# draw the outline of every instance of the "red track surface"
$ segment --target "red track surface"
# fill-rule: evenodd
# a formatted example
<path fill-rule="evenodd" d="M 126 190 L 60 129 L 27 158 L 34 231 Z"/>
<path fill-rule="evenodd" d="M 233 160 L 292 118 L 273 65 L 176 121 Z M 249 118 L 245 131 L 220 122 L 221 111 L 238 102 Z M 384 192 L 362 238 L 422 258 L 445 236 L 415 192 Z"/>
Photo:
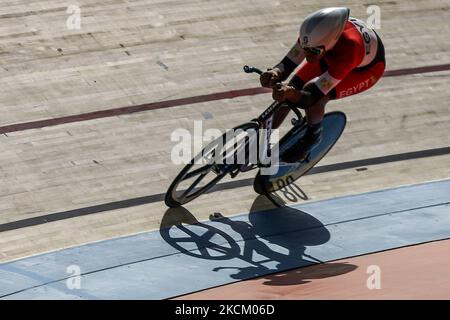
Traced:
<path fill-rule="evenodd" d="M 450 240 L 445 240 L 387 251 L 298 269 L 215 288 L 177 298 L 182 300 L 201 299 L 231 299 L 235 300 L 246 299 L 450 299 Z M 372 275 L 367 273 L 368 267 L 374 265 L 378 266 L 381 272 L 380 283 L 382 288 L 370 290 L 367 285 L 367 280 Z"/>

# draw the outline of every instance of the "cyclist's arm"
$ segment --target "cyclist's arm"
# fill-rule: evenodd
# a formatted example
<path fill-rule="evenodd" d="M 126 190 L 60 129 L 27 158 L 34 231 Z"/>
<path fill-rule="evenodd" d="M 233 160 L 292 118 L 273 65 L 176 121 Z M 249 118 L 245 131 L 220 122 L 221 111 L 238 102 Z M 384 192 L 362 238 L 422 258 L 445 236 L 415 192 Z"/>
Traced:
<path fill-rule="evenodd" d="M 275 66 L 274 68 L 278 68 L 282 71 L 282 76 L 281 81 L 282 81 L 286 80 L 289 76 L 295 69 L 303 60 L 305 57 L 304 52 L 301 48 L 299 41 L 297 40 L 295 44 L 290 50 L 280 63 Z"/>

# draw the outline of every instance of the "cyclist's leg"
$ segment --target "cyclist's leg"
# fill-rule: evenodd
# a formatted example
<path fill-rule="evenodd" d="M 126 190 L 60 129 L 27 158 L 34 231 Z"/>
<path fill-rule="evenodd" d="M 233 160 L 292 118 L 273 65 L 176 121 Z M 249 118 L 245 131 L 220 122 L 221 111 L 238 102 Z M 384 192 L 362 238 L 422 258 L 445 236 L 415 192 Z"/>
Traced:
<path fill-rule="evenodd" d="M 339 99 L 366 91 L 367 90 L 376 84 L 383 74 L 385 69 L 385 61 L 381 61 L 366 69 L 355 69 L 340 82 L 332 91 L 332 99 Z"/>
<path fill-rule="evenodd" d="M 381 77 L 384 71 L 385 63 L 382 61 L 366 69 L 354 70 L 337 85 L 330 93 L 319 100 L 316 104 L 305 110 L 308 126 L 307 130 L 301 141 L 286 152 L 283 156 L 284 159 L 289 162 L 294 162 L 306 158 L 311 150 L 321 141 L 322 133 L 322 121 L 324 116 L 325 106 L 329 100 L 339 99 L 344 97 L 362 92 L 373 86 Z"/>
<path fill-rule="evenodd" d="M 331 100 L 339 99 L 344 97 L 362 92 L 370 88 L 380 79 L 384 72 L 385 66 L 385 62 L 381 61 L 366 69 L 354 70 L 345 78 L 330 93 L 319 100 L 316 104 L 305 110 L 307 123 L 312 131 L 320 127 L 324 116 L 326 104 Z M 324 61 L 311 63 L 305 60 L 301 65 L 296 74 L 289 83 L 298 89 L 302 89 L 310 80 L 319 76 L 328 69 Z M 278 128 L 284 120 L 289 112 L 289 108 L 280 108 L 274 116 L 273 127 Z"/>
<path fill-rule="evenodd" d="M 298 70 L 294 79 L 297 77 L 301 82 L 297 83 L 300 84 L 295 88 L 302 89 L 309 84 L 311 80 L 319 76 L 327 70 L 328 68 L 324 61 L 319 61 L 311 63 L 305 60 Z M 326 103 L 330 100 L 328 96 L 324 96 L 326 97 L 321 98 L 317 103 L 309 108 L 305 109 L 306 119 L 308 124 L 313 125 L 320 123 L 323 119 L 325 107 Z"/>
<path fill-rule="evenodd" d="M 385 61 L 381 61 L 367 69 L 355 70 L 348 75 L 327 95 L 322 98 L 313 106 L 305 110 L 307 120 L 308 124 L 313 125 L 320 123 L 324 117 L 325 106 L 330 100 L 334 100 L 342 98 L 362 92 L 372 87 L 383 75 L 385 67 Z"/>
<path fill-rule="evenodd" d="M 308 124 L 311 125 L 315 125 L 320 124 L 323 119 L 325 111 L 325 107 L 327 103 L 331 100 L 330 95 L 325 95 L 327 96 L 322 97 L 319 101 L 309 108 L 305 109 L 306 119 Z"/>
<path fill-rule="evenodd" d="M 369 64 L 369 66 L 355 69 L 340 82 L 331 92 L 331 99 L 339 99 L 366 91 L 377 83 L 384 73 L 386 65 L 385 52 L 383 43 L 377 34 L 378 42 L 378 50 L 374 61 Z"/>
<path fill-rule="evenodd" d="M 318 76 L 322 73 L 320 63 L 318 62 L 311 63 L 304 60 L 300 66 L 299 69 L 289 83 L 289 85 L 295 86 L 294 87 L 299 90 L 302 89 L 305 83 Z M 285 119 L 288 114 L 290 110 L 288 107 L 280 107 L 274 115 L 272 127 L 277 129 Z"/>

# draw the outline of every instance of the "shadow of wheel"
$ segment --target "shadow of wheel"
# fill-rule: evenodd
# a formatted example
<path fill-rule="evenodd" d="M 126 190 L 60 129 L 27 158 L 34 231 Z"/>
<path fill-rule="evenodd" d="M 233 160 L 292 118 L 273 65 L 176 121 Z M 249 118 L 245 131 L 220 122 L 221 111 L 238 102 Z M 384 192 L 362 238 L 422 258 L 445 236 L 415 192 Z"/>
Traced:
<path fill-rule="evenodd" d="M 191 213 L 183 207 L 167 210 L 161 223 L 160 234 L 165 241 L 177 250 L 192 257 L 213 260 L 224 260 L 231 259 L 240 255 L 240 247 L 229 235 L 219 229 L 197 221 Z"/>

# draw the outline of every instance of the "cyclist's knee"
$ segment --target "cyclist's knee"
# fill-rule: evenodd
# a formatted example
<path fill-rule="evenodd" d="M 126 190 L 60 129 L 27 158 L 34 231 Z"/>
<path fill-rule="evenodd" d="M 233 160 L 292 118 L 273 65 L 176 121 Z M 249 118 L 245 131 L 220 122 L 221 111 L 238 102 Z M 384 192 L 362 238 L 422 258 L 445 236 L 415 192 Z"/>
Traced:
<path fill-rule="evenodd" d="M 329 94 L 326 95 L 319 99 L 315 105 L 314 104 L 313 109 L 315 106 L 319 107 L 324 108 L 326 105 L 330 100 L 331 99 Z"/>
<path fill-rule="evenodd" d="M 301 90 L 302 95 L 300 102 L 301 107 L 305 109 L 309 109 L 317 107 L 325 107 L 325 106 L 331 98 L 329 93 L 324 95 L 320 90 L 314 83 L 315 82 L 309 81 L 311 82 L 306 83 Z"/>

